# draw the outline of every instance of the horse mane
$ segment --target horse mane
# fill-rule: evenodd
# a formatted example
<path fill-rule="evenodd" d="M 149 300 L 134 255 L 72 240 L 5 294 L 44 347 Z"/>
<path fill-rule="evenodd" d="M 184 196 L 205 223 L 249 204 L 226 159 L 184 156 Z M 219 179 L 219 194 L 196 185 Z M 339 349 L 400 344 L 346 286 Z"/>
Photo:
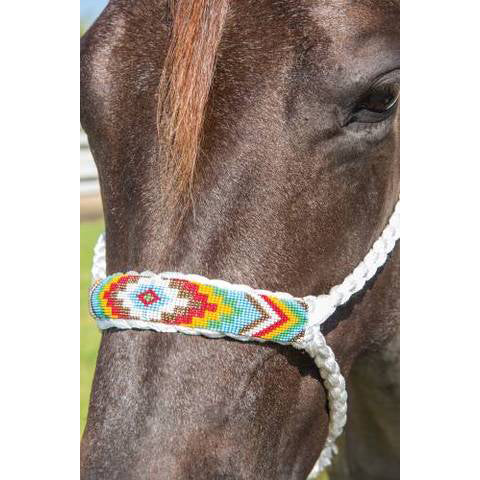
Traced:
<path fill-rule="evenodd" d="M 166 196 L 167 208 L 171 210 L 182 203 L 188 208 L 183 199 L 191 197 L 191 191 L 194 179 L 196 163 L 200 152 L 205 111 L 214 75 L 216 56 L 227 14 L 228 0 L 171 0 L 172 23 L 170 41 L 163 68 L 158 90 L 157 129 L 166 183 Z"/>

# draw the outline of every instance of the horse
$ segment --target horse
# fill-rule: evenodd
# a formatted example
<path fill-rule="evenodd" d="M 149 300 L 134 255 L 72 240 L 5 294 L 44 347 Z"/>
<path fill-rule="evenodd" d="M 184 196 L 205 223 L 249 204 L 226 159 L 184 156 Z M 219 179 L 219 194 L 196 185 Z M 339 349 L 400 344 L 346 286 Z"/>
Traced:
<path fill-rule="evenodd" d="M 381 233 L 399 197 L 399 2 L 395 0 L 112 0 L 81 40 L 81 119 L 98 169 L 105 219 L 108 273 L 127 271 L 179 271 L 301 296 L 325 292 L 351 272 Z M 86 426 L 81 445 L 81 475 L 83 479 L 305 479 L 317 459 L 327 436 L 328 410 L 324 387 L 310 356 L 289 347 L 148 331 L 109 329 L 102 333 Z M 349 418 L 336 462 L 330 472 L 330 479 L 399 479 L 398 428 L 399 244 L 380 272 L 329 320 L 327 339 L 347 380 L 350 402 Z"/>

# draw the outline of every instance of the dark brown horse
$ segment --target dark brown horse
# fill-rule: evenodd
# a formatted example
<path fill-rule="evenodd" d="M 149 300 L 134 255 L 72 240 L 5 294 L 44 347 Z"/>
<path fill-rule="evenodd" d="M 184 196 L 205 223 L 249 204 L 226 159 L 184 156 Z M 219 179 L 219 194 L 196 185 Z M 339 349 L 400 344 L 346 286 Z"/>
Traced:
<path fill-rule="evenodd" d="M 353 270 L 383 229 L 399 196 L 399 6 L 396 0 L 113 0 L 82 40 L 81 69 L 81 115 L 99 171 L 106 222 L 108 272 L 135 270 L 180 271 L 300 296 L 323 293 Z M 324 389 L 311 358 L 291 348 L 152 332 L 111 330 L 103 332 L 82 448 L 82 479 L 305 479 L 320 452 L 327 433 L 328 416 Z M 344 447 L 331 474 L 332 478 L 398 479 L 398 322 L 399 246 L 381 271 L 367 287 L 335 315 L 327 338 L 347 378 L 351 400 Z"/>

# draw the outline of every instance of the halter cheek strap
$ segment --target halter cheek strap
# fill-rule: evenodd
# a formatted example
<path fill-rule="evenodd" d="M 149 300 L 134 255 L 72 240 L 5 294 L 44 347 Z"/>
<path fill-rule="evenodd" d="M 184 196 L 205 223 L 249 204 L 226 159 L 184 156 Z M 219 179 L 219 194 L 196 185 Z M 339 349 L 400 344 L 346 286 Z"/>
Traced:
<path fill-rule="evenodd" d="M 95 247 L 92 274 L 94 282 L 90 294 L 90 310 L 100 329 L 116 328 L 123 329 L 147 329 L 159 332 L 173 332 L 217 338 L 226 336 L 242 341 L 275 342 L 306 351 L 314 360 L 319 370 L 328 394 L 329 410 L 329 431 L 324 448 L 310 475 L 314 477 L 327 466 L 331 464 L 331 458 L 336 451 L 335 442 L 342 431 L 346 421 L 347 397 L 344 378 L 341 374 L 333 352 L 327 344 L 322 330 L 325 322 L 339 306 L 347 302 L 351 296 L 362 289 L 384 263 L 399 237 L 400 203 L 398 202 L 386 228 L 362 261 L 342 283 L 334 287 L 325 295 L 296 298 L 286 293 L 253 289 L 245 285 L 236 285 L 220 280 L 211 280 L 201 276 L 171 272 L 156 274 L 149 272 L 138 272 L 117 273 L 106 277 L 105 250 L 105 236 L 101 235 Z"/>

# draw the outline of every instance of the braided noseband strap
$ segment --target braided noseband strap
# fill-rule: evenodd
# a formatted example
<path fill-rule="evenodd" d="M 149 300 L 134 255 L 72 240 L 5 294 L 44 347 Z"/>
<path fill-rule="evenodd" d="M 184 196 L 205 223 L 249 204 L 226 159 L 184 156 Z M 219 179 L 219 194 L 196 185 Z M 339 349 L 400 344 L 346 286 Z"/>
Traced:
<path fill-rule="evenodd" d="M 342 283 L 334 287 L 325 295 L 296 298 L 288 294 L 254 289 L 244 285 L 236 285 L 220 280 L 210 280 L 201 276 L 176 273 L 131 272 L 114 274 L 106 277 L 105 250 L 105 236 L 100 237 L 95 248 L 92 274 L 94 282 L 90 295 L 90 310 L 100 329 L 116 328 L 125 329 L 147 329 L 159 332 L 178 332 L 215 338 L 227 336 L 242 341 L 275 342 L 306 351 L 315 361 L 328 394 L 329 410 L 329 431 L 325 446 L 310 476 L 313 477 L 331 463 L 331 459 L 336 450 L 335 441 L 341 433 L 346 422 L 347 396 L 344 379 L 341 373 L 333 352 L 327 344 L 322 330 L 325 322 L 339 306 L 345 303 L 370 280 L 384 263 L 399 237 L 400 203 L 398 202 L 388 224 L 367 255 L 354 270 Z"/>

